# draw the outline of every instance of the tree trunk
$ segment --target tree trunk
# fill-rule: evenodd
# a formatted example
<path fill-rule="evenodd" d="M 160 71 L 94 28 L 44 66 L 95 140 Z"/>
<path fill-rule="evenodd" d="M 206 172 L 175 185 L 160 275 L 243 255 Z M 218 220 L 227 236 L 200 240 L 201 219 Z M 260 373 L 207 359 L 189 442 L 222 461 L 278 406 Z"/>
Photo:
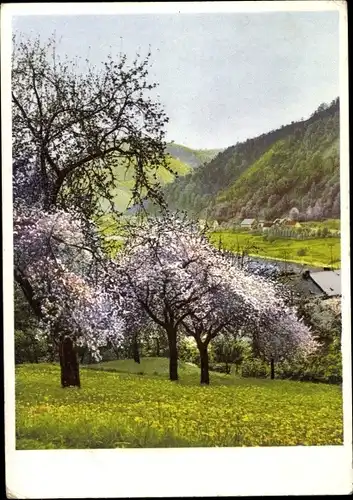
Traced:
<path fill-rule="evenodd" d="M 133 340 L 133 358 L 136 363 L 140 364 L 140 361 L 139 348 L 137 339 L 136 336 Z"/>
<path fill-rule="evenodd" d="M 160 355 L 160 345 L 159 338 L 156 338 L 156 357 L 159 357 Z"/>
<path fill-rule="evenodd" d="M 59 354 L 61 370 L 61 384 L 63 388 L 71 386 L 80 387 L 79 365 L 78 360 L 77 353 L 74 347 L 72 339 L 65 337 L 61 339 L 59 347 Z"/>
<path fill-rule="evenodd" d="M 274 358 L 271 358 L 270 362 L 271 372 L 271 379 L 272 381 L 275 377 L 275 363 Z"/>
<path fill-rule="evenodd" d="M 177 345 L 176 332 L 172 329 L 168 334 L 169 356 L 169 376 L 171 381 L 177 381 L 178 379 L 178 358 Z"/>
<path fill-rule="evenodd" d="M 54 345 L 50 347 L 49 354 L 49 362 L 54 364 L 57 351 L 57 347 L 58 346 Z"/>
<path fill-rule="evenodd" d="M 117 359 L 120 359 L 120 352 L 118 348 L 117 348 L 113 345 L 112 344 L 112 348 Z"/>
<path fill-rule="evenodd" d="M 200 380 L 201 384 L 205 384 L 209 385 L 210 382 L 209 377 L 209 363 L 208 346 L 201 343 L 199 346 L 200 354 L 201 373 L 201 377 Z"/>
<path fill-rule="evenodd" d="M 225 364 L 225 366 L 226 374 L 230 374 L 231 369 L 230 365 L 228 361 L 228 359 L 226 359 Z"/>

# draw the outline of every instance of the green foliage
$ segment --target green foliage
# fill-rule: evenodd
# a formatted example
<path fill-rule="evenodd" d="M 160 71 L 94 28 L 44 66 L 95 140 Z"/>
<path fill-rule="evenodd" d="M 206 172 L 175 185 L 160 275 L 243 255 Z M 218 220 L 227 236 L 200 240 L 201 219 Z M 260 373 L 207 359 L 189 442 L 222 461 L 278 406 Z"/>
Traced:
<path fill-rule="evenodd" d="M 230 374 L 231 370 L 231 365 L 227 365 L 226 363 L 213 363 L 215 364 L 211 364 L 209 367 L 210 370 L 218 373 L 229 374 Z"/>
<path fill-rule="evenodd" d="M 45 339 L 37 340 L 34 332 L 28 329 L 27 331 L 15 330 L 15 364 L 28 363 L 37 363 L 41 361 L 46 360 L 50 357 L 50 353 L 51 349 L 48 343 Z"/>
<path fill-rule="evenodd" d="M 266 234 L 263 238 L 264 241 L 268 241 L 270 243 L 275 242 L 277 238 L 276 235 L 272 234 Z"/>
<path fill-rule="evenodd" d="M 261 378 L 268 378 L 270 375 L 270 369 L 269 364 L 262 360 L 258 358 L 254 357 L 247 357 L 244 361 L 241 366 L 241 373 L 242 377 Z"/>
<path fill-rule="evenodd" d="M 223 373 L 231 373 L 233 365 L 237 369 L 239 368 L 246 354 L 246 345 L 244 342 L 237 340 L 233 335 L 227 334 L 220 335 L 215 338 L 212 343 L 213 353 L 213 357 L 216 364 L 212 365 L 211 369 Z"/>
<path fill-rule="evenodd" d="M 28 303 L 19 287 L 16 284 L 14 290 L 15 333 L 15 364 L 26 363 L 37 363 L 41 361 L 56 360 L 56 351 L 54 345 L 51 344 L 48 339 L 37 339 L 38 327 L 38 320 L 34 315 Z"/>
<path fill-rule="evenodd" d="M 301 381 L 318 382 L 330 384 L 342 384 L 342 359 L 340 349 L 334 345 L 330 345 L 327 354 L 319 353 L 308 360 L 298 358 L 290 362 L 288 361 L 280 363 L 276 366 L 276 377 L 284 379 L 288 379 Z"/>
<path fill-rule="evenodd" d="M 200 358 L 199 351 L 197 347 L 196 342 L 194 342 L 189 338 L 181 338 L 178 345 L 178 351 L 179 359 L 184 362 L 192 363 L 199 366 Z"/>
<path fill-rule="evenodd" d="M 317 298 L 315 299 L 299 299 L 296 305 L 299 314 L 303 319 L 311 328 L 315 336 L 322 346 L 323 352 L 327 351 L 328 347 L 334 344 L 339 347 L 339 343 L 341 339 L 342 324 L 341 315 L 341 300 L 338 298 L 334 298 L 323 300 Z"/>
<path fill-rule="evenodd" d="M 295 359 L 285 360 L 275 364 L 275 379 L 287 379 L 296 381 L 332 384 L 340 385 L 342 382 L 342 359 L 340 349 L 336 345 L 331 345 L 326 354 L 321 351 L 308 359 L 297 357 Z M 255 357 L 249 357 L 241 364 L 241 376 L 255 378 L 270 378 L 270 367 L 269 363 Z"/>
<path fill-rule="evenodd" d="M 161 447 L 240 446 L 341 445 L 343 441 L 342 395 L 339 387 L 322 384 L 301 383 L 284 380 L 265 380 L 245 379 L 213 373 L 211 387 L 200 387 L 198 374 L 181 374 L 180 381 L 175 384 L 158 376 L 108 372 L 99 370 L 81 370 L 82 388 L 63 389 L 58 386 L 60 366 L 45 364 L 33 365 L 20 365 L 16 370 L 16 449 L 83 449 Z"/>

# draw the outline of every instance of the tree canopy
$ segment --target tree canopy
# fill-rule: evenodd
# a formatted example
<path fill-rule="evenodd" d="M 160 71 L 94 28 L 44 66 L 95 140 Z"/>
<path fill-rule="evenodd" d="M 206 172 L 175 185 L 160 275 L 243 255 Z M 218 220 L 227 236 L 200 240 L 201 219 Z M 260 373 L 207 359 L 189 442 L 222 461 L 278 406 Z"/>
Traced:
<path fill-rule="evenodd" d="M 13 156 L 17 169 L 26 176 L 29 172 L 36 177 L 35 193 L 46 210 L 53 205 L 62 208 L 75 208 L 89 216 L 100 210 L 102 198 L 112 203 L 114 189 L 117 185 L 113 167 L 118 163 L 134 171 L 133 197 L 137 199 L 145 197 L 161 203 L 162 199 L 156 180 L 156 171 L 161 167 L 171 170 L 165 158 L 165 125 L 169 121 L 160 104 L 147 95 L 158 85 L 148 79 L 151 52 L 144 58 L 138 55 L 130 65 L 125 54 L 114 58 L 111 54 L 100 68 L 92 66 L 89 61 L 71 61 L 60 56 L 57 43 L 54 38 L 43 44 L 38 38 L 32 41 L 16 34 L 13 39 L 12 74 Z"/>
<path fill-rule="evenodd" d="M 39 39 L 31 40 L 15 35 L 13 41 L 12 76 L 12 105 L 14 228 L 14 278 L 40 322 L 42 332 L 56 340 L 59 347 L 62 370 L 62 385 L 80 385 L 75 348 L 79 345 L 85 345 L 94 353 L 99 354 L 98 347 L 110 340 L 119 341 L 123 327 L 123 319 L 116 296 L 114 305 L 103 286 L 106 266 L 108 262 L 93 220 L 103 212 L 102 200 L 108 201 L 115 212 L 112 195 L 116 182 L 114 167 L 118 161 L 134 171 L 133 198 L 138 201 L 146 197 L 163 206 L 163 200 L 156 177 L 157 170 L 162 166 L 169 169 L 165 156 L 164 127 L 168 120 L 160 104 L 146 95 L 157 86 L 148 82 L 148 70 L 150 63 L 150 51 L 144 59 L 139 56 L 129 65 L 125 55 L 115 58 L 110 55 L 101 68 L 92 67 L 88 61 L 82 66 L 79 61 L 69 61 L 60 57 L 55 38 L 43 44 Z"/>
<path fill-rule="evenodd" d="M 164 330 L 169 346 L 171 380 L 177 380 L 177 339 L 180 332 L 194 337 L 200 352 L 202 372 L 201 382 L 209 383 L 207 349 L 208 345 L 218 334 L 230 331 L 236 336 L 255 333 L 259 338 L 259 348 L 275 356 L 289 354 L 297 350 L 310 351 L 315 348 L 315 342 L 305 324 L 298 320 L 296 310 L 288 305 L 279 288 L 269 277 L 255 275 L 239 265 L 222 252 L 212 246 L 199 226 L 183 216 L 168 213 L 158 217 L 150 217 L 131 227 L 125 247 L 119 253 L 109 274 L 108 292 L 114 296 L 114 292 L 123 295 L 126 306 L 134 311 L 142 310 L 146 317 Z"/>

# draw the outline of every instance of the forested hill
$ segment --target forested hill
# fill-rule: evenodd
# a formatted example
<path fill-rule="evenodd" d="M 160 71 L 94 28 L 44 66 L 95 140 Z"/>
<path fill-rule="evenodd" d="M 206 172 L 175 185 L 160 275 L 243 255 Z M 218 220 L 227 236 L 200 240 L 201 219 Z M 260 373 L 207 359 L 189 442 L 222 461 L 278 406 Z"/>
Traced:
<path fill-rule="evenodd" d="M 184 209 L 195 215 L 209 216 L 221 220 L 227 220 L 237 217 L 255 217 L 272 218 L 287 214 L 291 208 L 296 207 L 301 213 L 313 218 L 322 216 L 327 217 L 340 217 L 339 170 L 339 99 L 337 98 L 329 105 L 323 104 L 306 120 L 295 122 L 260 136 L 232 146 L 215 156 L 212 160 L 171 183 L 165 189 L 167 201 L 171 209 Z"/>

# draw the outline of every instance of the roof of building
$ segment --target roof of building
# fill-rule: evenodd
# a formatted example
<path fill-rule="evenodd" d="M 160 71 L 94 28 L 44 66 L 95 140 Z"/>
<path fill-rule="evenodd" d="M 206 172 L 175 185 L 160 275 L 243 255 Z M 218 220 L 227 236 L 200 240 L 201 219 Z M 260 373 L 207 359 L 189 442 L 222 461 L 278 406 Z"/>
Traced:
<path fill-rule="evenodd" d="M 341 270 L 335 270 L 333 271 L 326 271 L 314 272 L 310 273 L 310 277 L 320 288 L 327 296 L 334 296 L 341 295 Z"/>
<path fill-rule="evenodd" d="M 250 225 L 254 223 L 255 221 L 255 219 L 244 219 L 241 223 L 241 225 Z"/>
<path fill-rule="evenodd" d="M 322 296 L 323 292 L 319 286 L 315 282 L 310 279 L 305 279 L 300 273 L 296 273 L 289 276 L 284 277 L 285 282 L 287 283 L 298 296 L 307 297 L 318 296 Z"/>

